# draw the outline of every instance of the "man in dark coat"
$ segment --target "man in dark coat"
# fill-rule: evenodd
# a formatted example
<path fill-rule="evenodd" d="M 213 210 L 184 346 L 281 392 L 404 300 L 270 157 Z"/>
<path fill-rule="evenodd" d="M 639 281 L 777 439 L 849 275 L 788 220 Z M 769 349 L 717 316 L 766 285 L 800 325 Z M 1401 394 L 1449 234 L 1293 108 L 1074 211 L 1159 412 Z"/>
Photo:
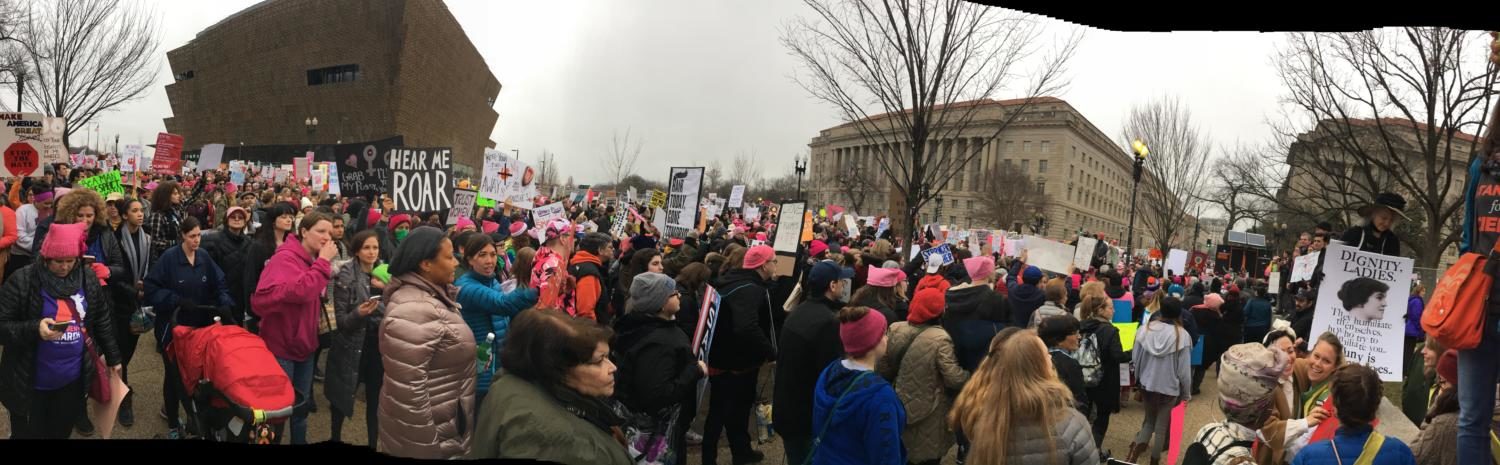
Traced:
<path fill-rule="evenodd" d="M 788 464 L 803 464 L 811 450 L 811 442 L 815 434 L 812 423 L 812 408 L 815 388 L 819 377 L 824 368 L 843 355 L 836 314 L 842 307 L 842 280 L 852 278 L 854 271 L 825 261 L 817 263 L 809 271 L 808 279 L 802 291 L 807 298 L 791 310 L 781 331 L 778 348 L 799 355 L 777 363 L 773 402 L 777 431 L 783 436 Z"/>
<path fill-rule="evenodd" d="M 767 285 L 774 275 L 776 260 L 774 249 L 762 245 L 750 248 L 746 253 L 741 269 L 731 270 L 719 279 L 715 287 L 720 296 L 720 305 L 708 359 L 710 370 L 710 407 L 705 423 L 702 447 L 703 464 L 717 463 L 717 444 L 721 431 L 726 431 L 736 463 L 759 462 L 763 454 L 751 448 L 748 426 L 751 409 L 756 399 L 756 385 L 760 366 L 776 359 L 777 350 L 771 335 L 775 334 L 772 308 Z"/>

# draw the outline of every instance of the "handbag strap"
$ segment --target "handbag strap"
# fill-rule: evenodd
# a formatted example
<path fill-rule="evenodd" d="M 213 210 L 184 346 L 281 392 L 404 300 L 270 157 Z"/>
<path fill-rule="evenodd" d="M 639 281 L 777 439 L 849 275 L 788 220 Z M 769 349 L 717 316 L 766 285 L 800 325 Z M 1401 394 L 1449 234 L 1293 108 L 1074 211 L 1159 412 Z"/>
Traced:
<path fill-rule="evenodd" d="M 814 438 L 812 442 L 812 446 L 803 462 L 803 465 L 808 465 L 812 463 L 812 459 L 816 452 L 826 431 L 831 424 L 834 414 L 844 398 L 857 386 L 860 380 L 872 373 L 869 371 L 863 371 L 858 375 L 840 395 L 835 401 L 818 433 Z"/>

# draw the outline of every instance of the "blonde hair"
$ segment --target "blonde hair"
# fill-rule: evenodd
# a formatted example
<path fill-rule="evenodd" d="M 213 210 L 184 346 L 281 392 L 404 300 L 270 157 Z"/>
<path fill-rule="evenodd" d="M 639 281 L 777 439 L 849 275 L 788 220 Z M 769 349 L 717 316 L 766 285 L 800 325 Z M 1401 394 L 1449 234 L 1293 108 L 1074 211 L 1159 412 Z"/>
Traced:
<path fill-rule="evenodd" d="M 1091 281 L 1085 283 L 1080 287 L 1079 298 L 1082 299 L 1092 295 L 1097 295 L 1109 299 L 1106 289 L 1105 283 L 1098 281 Z"/>
<path fill-rule="evenodd" d="M 1102 309 L 1113 305 L 1113 301 L 1106 296 L 1102 297 L 1097 295 L 1090 295 L 1083 298 L 1079 306 L 1079 314 L 1082 319 L 1089 319 L 1098 317 Z"/>
<path fill-rule="evenodd" d="M 1150 297 L 1146 299 L 1142 305 L 1147 312 L 1154 313 L 1160 309 L 1162 300 L 1166 292 L 1164 288 L 1155 292 L 1151 293 Z"/>
<path fill-rule="evenodd" d="M 1068 388 L 1059 381 L 1045 346 L 1034 330 L 1023 330 L 1012 327 L 1002 331 L 993 338 L 988 353 L 958 397 L 948 415 L 949 426 L 971 439 L 970 463 L 1004 464 L 1011 451 L 1014 427 L 1029 424 L 1038 424 L 1052 454 L 1050 462 L 1056 460 L 1056 445 L 1051 426 L 1072 407 L 1074 400 Z"/>
<path fill-rule="evenodd" d="M 881 260 L 887 260 L 894 256 L 894 250 L 890 241 L 882 239 L 878 239 L 867 249 L 867 253 L 873 254 L 873 255 Z"/>

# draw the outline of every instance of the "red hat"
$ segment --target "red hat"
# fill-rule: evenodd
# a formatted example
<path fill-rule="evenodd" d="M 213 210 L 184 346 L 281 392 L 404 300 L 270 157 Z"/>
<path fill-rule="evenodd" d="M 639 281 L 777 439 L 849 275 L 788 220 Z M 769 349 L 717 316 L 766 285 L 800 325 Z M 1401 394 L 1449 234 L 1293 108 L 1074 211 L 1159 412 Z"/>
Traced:
<path fill-rule="evenodd" d="M 1456 386 L 1458 378 L 1458 354 L 1456 349 L 1449 349 L 1442 354 L 1438 362 L 1436 371 L 1439 377 Z"/>
<path fill-rule="evenodd" d="M 744 257 L 743 269 L 755 269 L 760 267 L 774 258 L 775 254 L 774 250 L 770 246 L 760 245 L 749 248 Z"/>
<path fill-rule="evenodd" d="M 917 291 L 910 303 L 907 319 L 911 324 L 922 324 L 941 316 L 946 304 L 944 291 L 934 286 Z"/>
<path fill-rule="evenodd" d="M 527 224 L 523 221 L 513 221 L 509 227 L 510 235 L 514 237 L 515 236 L 519 236 L 523 234 L 527 231 Z"/>
<path fill-rule="evenodd" d="M 684 242 L 684 240 L 680 238 L 671 238 L 668 242 L 670 246 L 677 247 L 681 246 Z"/>
<path fill-rule="evenodd" d="M 827 251 L 828 247 L 825 242 L 818 240 L 814 240 L 810 242 L 809 251 L 810 256 L 817 256 L 826 251 Z"/>
<path fill-rule="evenodd" d="M 410 227 L 410 217 L 406 214 L 396 214 L 391 217 L 388 223 L 388 230 L 392 232 L 396 231 L 400 224 L 405 223 Z"/>

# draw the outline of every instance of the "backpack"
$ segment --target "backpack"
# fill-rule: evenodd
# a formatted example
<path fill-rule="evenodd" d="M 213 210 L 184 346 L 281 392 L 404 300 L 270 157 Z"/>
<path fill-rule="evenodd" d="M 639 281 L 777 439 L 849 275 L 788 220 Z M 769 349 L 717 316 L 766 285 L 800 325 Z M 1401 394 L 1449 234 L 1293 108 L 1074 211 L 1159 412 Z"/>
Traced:
<path fill-rule="evenodd" d="M 1254 463 L 1253 454 L 1254 441 L 1234 441 L 1211 453 L 1201 441 L 1210 432 L 1199 436 L 1199 440 L 1188 446 L 1180 460 L 1179 465 L 1212 465 L 1222 456 L 1238 448 L 1243 448 L 1245 452 L 1232 454 L 1232 458 L 1228 464 L 1241 464 Z M 1223 426 L 1216 426 L 1216 430 Z"/>
<path fill-rule="evenodd" d="M 1083 378 L 1085 386 L 1090 388 L 1099 386 L 1103 375 L 1102 364 L 1100 359 L 1097 339 L 1095 334 L 1091 333 L 1080 338 L 1079 349 L 1072 354 L 1082 368 Z"/>
<path fill-rule="evenodd" d="M 1432 298 L 1420 321 L 1423 330 L 1430 336 L 1449 348 L 1461 350 L 1472 349 L 1478 345 L 1482 336 L 1486 310 L 1486 304 L 1493 279 L 1491 273 L 1494 267 L 1494 249 L 1489 255 L 1467 252 L 1452 266 L 1444 272 L 1433 292 Z M 1496 241 L 1496 248 L 1500 250 L 1500 241 Z"/>

